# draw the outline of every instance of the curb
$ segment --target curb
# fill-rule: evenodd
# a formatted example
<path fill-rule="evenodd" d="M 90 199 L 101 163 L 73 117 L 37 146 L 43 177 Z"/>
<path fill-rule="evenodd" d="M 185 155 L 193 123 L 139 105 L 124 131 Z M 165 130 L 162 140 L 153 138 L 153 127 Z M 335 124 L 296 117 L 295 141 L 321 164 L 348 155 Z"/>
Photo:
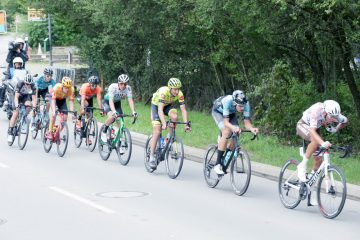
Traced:
<path fill-rule="evenodd" d="M 277 182 L 281 168 L 273 166 L 252 161 L 251 163 L 252 175 L 268 179 Z M 192 147 L 184 145 L 185 157 L 186 160 L 194 161 L 195 162 L 202 163 L 206 150 Z M 356 201 L 360 201 L 360 186 L 348 183 L 347 184 L 347 199 L 355 200 Z M 148 136 L 140 133 L 131 132 L 132 139 L 134 144 L 144 147 Z"/>

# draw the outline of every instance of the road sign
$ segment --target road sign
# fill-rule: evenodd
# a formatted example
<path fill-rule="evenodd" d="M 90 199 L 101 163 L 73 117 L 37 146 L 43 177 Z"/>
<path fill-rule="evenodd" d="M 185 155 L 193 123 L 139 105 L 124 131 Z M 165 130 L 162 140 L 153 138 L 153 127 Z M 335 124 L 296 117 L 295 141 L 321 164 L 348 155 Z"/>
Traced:
<path fill-rule="evenodd" d="M 45 21 L 47 20 L 46 15 L 44 12 L 44 9 L 40 9 L 28 8 L 28 21 Z"/>
<path fill-rule="evenodd" d="M 6 15 L 6 11 L 2 10 L 0 10 L 0 34 L 3 34 L 7 32 L 7 28 Z"/>

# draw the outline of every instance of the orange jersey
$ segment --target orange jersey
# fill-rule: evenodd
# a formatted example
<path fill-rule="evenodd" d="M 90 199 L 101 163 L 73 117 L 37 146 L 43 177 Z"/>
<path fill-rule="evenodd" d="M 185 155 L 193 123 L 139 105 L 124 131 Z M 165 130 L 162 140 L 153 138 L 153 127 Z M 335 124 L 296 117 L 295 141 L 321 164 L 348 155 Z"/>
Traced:
<path fill-rule="evenodd" d="M 100 86 L 96 86 L 96 88 L 92 90 L 89 83 L 85 83 L 81 86 L 79 94 L 82 96 L 85 96 L 85 99 L 89 99 L 96 95 L 99 98 L 101 98 L 101 94 L 102 90 Z"/>
<path fill-rule="evenodd" d="M 57 83 L 54 87 L 52 93 L 52 99 L 54 100 L 58 100 L 67 99 L 65 98 L 70 97 L 70 101 L 74 101 L 74 89 L 72 86 L 67 93 L 64 93 L 63 90 L 63 85 L 61 83 Z"/>

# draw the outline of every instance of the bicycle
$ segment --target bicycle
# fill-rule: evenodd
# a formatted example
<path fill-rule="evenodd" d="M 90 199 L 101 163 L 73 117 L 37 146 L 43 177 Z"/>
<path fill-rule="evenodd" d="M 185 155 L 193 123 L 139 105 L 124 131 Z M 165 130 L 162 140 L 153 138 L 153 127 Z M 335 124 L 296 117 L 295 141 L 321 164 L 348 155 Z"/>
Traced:
<path fill-rule="evenodd" d="M 98 140 L 98 128 L 97 121 L 93 116 L 93 110 L 98 110 L 102 111 L 104 109 L 92 107 L 85 107 L 85 109 L 90 109 L 89 116 L 87 117 L 82 116 L 81 120 L 81 127 L 79 130 L 76 126 L 76 122 L 75 120 L 74 129 L 74 142 L 76 147 L 78 148 L 80 147 L 82 143 L 82 139 L 85 138 L 85 143 L 88 148 L 90 152 L 93 152 L 96 146 L 96 144 Z"/>
<path fill-rule="evenodd" d="M 184 157 L 184 149 L 183 144 L 181 138 L 177 137 L 175 129 L 177 124 L 186 124 L 191 125 L 191 122 L 179 122 L 167 121 L 167 125 L 172 124 L 174 125 L 170 129 L 170 133 L 164 141 L 161 133 L 158 140 L 157 145 L 155 152 L 156 166 L 158 166 L 161 162 L 165 160 L 165 162 L 167 173 L 170 178 L 175 179 L 180 173 L 183 165 Z M 150 154 L 150 150 L 152 135 L 150 135 L 147 140 L 145 146 L 145 154 L 144 163 L 146 170 L 150 173 L 154 172 L 157 167 L 153 168 L 149 166 Z"/>
<path fill-rule="evenodd" d="M 231 138 L 235 145 L 234 149 L 227 153 L 225 157 L 222 160 L 223 170 L 225 174 L 219 175 L 212 170 L 216 164 L 218 146 L 214 144 L 209 146 L 206 152 L 204 161 L 203 170 L 204 177 L 207 184 L 209 188 L 215 188 L 218 184 L 222 178 L 227 172 L 228 167 L 230 166 L 230 178 L 231 184 L 235 194 L 240 196 L 244 194 L 247 190 L 250 183 L 251 175 L 251 165 L 250 158 L 248 154 L 245 150 L 241 148 L 239 134 L 233 134 L 227 139 Z M 254 140 L 259 136 L 255 133 L 251 139 Z M 250 130 L 241 130 L 240 133 L 251 132 Z"/>
<path fill-rule="evenodd" d="M 26 106 L 23 104 L 19 104 L 18 109 L 19 107 L 19 114 L 17 118 L 16 123 L 13 129 L 13 134 L 12 141 L 8 142 L 8 145 L 11 146 L 13 145 L 16 135 L 18 138 L 18 145 L 20 150 L 23 150 L 25 147 L 27 142 L 29 131 L 29 121 L 27 117 L 26 108 L 29 107 L 31 108 L 31 106 Z"/>
<path fill-rule="evenodd" d="M 46 110 L 46 105 L 48 101 L 44 100 L 39 100 L 37 106 L 37 113 L 34 121 L 35 127 L 36 128 L 32 131 L 32 138 L 35 139 L 36 139 L 38 132 L 39 130 L 42 135 L 43 133 L 42 129 L 46 126 L 46 125 L 49 120 L 49 115 L 47 111 Z M 40 110 L 40 106 L 42 102 L 43 104 L 42 110 Z M 41 136 L 41 140 L 43 137 L 44 136 Z"/>
<path fill-rule="evenodd" d="M 65 112 L 69 113 L 69 112 L 74 114 L 76 117 L 77 113 L 76 111 L 61 110 L 56 110 L 55 115 L 59 114 L 60 116 L 60 121 L 58 125 L 55 124 L 54 126 L 56 130 L 48 133 L 52 135 L 52 139 L 48 139 L 46 135 L 46 131 L 48 131 L 49 126 L 50 122 L 48 122 L 43 130 L 43 146 L 46 153 L 47 153 L 51 150 L 53 142 L 57 144 L 57 152 L 60 157 L 63 157 L 65 154 L 67 149 L 69 137 L 69 131 L 67 123 L 65 120 Z"/>
<path fill-rule="evenodd" d="M 344 206 L 347 192 L 345 176 L 341 170 L 336 166 L 330 164 L 330 158 L 329 149 L 319 148 L 317 155 L 323 154 L 323 160 L 318 170 L 312 175 L 306 174 L 309 178 L 307 182 L 302 182 L 298 179 L 297 170 L 297 166 L 300 162 L 293 159 L 287 161 L 282 168 L 280 173 L 278 187 L 280 199 L 282 203 L 286 208 L 293 209 L 298 206 L 300 202 L 308 197 L 308 206 L 310 206 L 311 188 L 314 185 L 318 182 L 316 190 L 318 206 L 320 211 L 324 217 L 332 219 L 338 216 L 341 212 Z M 345 154 L 339 158 L 346 158 L 351 152 L 351 147 L 345 147 L 333 146 L 329 148 L 334 151 L 343 151 Z M 337 197 L 340 197 L 339 201 L 336 200 Z M 328 207 L 328 202 L 331 202 Z M 327 196 L 330 199 L 326 199 Z"/>
<path fill-rule="evenodd" d="M 99 143 L 98 147 L 100 156 L 105 162 L 109 157 L 113 149 L 115 149 L 118 157 L 119 162 L 123 165 L 127 165 L 130 159 L 132 151 L 132 140 L 130 132 L 125 126 L 123 117 L 133 117 L 132 125 L 136 122 L 137 118 L 132 115 L 121 114 L 113 121 L 120 121 L 120 126 L 115 134 L 113 126 L 113 122 L 108 128 L 106 135 L 106 142 L 101 138 L 101 134 L 104 134 L 103 131 L 105 127 L 105 123 L 100 129 Z"/>

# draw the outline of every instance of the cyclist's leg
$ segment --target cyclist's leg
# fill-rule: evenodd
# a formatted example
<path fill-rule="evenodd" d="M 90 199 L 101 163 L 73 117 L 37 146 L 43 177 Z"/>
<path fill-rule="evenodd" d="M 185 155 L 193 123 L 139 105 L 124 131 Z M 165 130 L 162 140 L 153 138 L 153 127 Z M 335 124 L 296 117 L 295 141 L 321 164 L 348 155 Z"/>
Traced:
<path fill-rule="evenodd" d="M 226 128 L 224 125 L 224 118 L 222 114 L 215 109 L 213 108 L 212 112 L 212 116 L 214 120 L 221 132 L 221 136 L 218 143 L 218 149 L 217 158 L 214 169 L 216 173 L 220 174 L 224 174 L 224 173 L 222 169 L 222 161 L 221 161 L 225 152 L 227 143 L 227 138 L 230 134 L 231 133 L 230 129 Z"/>
<path fill-rule="evenodd" d="M 19 112 L 19 108 L 16 108 L 13 112 L 13 114 L 9 122 L 8 133 L 8 140 L 9 142 L 12 141 L 13 131 L 13 129 L 15 125 Z M 19 97 L 19 104 L 21 101 L 21 97 Z"/>
<path fill-rule="evenodd" d="M 150 150 L 150 156 L 153 156 L 156 148 L 157 142 L 161 133 L 161 124 L 160 119 L 158 113 L 158 109 L 157 105 L 151 104 L 151 118 L 153 129 L 151 145 Z"/>

